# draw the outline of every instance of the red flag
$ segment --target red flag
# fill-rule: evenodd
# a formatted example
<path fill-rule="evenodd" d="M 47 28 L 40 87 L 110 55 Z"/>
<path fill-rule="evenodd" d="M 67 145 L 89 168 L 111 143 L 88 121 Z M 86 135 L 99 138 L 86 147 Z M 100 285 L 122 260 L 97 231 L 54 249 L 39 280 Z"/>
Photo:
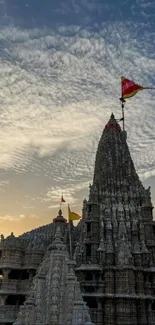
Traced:
<path fill-rule="evenodd" d="M 136 84 L 132 81 L 123 77 L 121 77 L 122 91 L 122 98 L 125 98 L 123 99 L 129 98 L 133 96 L 139 91 L 147 88 L 142 86 L 141 86 L 137 84 Z M 148 86 L 147 89 L 149 89 Z"/>
<path fill-rule="evenodd" d="M 61 197 L 61 203 L 65 203 L 65 201 L 63 197 L 63 194 Z"/>

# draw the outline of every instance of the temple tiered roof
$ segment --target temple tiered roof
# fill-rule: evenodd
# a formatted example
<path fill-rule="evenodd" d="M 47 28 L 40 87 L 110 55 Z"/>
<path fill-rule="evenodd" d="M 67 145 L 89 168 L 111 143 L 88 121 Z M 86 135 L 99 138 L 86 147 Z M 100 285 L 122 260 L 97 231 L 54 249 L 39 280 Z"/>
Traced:
<path fill-rule="evenodd" d="M 91 324 L 89 313 L 80 291 L 80 287 L 73 270 L 74 264 L 69 258 L 68 253 L 62 239 L 61 231 L 58 225 L 56 229 L 55 239 L 49 247 L 46 255 L 34 279 L 34 285 L 28 297 L 25 302 L 23 307 L 21 307 L 18 317 L 14 325 L 33 325 L 38 324 L 43 325 L 47 324 L 62 325 L 82 325 Z"/>

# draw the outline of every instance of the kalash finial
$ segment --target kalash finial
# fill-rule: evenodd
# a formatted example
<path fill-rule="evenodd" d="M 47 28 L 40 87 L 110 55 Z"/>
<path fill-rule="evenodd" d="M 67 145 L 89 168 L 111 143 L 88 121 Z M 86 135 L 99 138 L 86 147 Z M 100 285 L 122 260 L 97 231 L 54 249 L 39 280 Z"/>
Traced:
<path fill-rule="evenodd" d="M 112 113 L 110 118 L 111 120 L 115 120 L 115 117 L 113 113 Z"/>
<path fill-rule="evenodd" d="M 55 219 L 54 217 L 53 221 L 54 223 L 58 222 L 67 223 L 67 221 L 62 215 L 62 210 L 60 209 L 59 208 L 58 215 Z"/>
<path fill-rule="evenodd" d="M 62 216 L 62 211 L 63 210 L 59 209 L 58 216 Z"/>
<path fill-rule="evenodd" d="M 106 124 L 105 129 L 118 129 L 120 132 L 121 129 L 119 123 L 118 125 L 118 121 L 115 117 L 113 113 L 112 113 L 110 117 L 109 122 Z"/>
<path fill-rule="evenodd" d="M 109 123 L 110 122 L 112 124 L 117 124 L 117 121 L 113 113 L 112 113 L 110 117 Z"/>

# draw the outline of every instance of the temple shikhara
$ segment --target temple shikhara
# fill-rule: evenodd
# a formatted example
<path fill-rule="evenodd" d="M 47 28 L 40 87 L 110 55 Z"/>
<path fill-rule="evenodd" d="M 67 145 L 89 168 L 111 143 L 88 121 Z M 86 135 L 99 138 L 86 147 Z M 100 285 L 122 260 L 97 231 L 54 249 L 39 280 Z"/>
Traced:
<path fill-rule="evenodd" d="M 127 131 L 122 131 L 113 114 L 104 129 L 98 146 L 96 155 L 93 181 L 89 191 L 89 198 L 83 201 L 82 218 L 75 227 L 72 222 L 68 223 L 62 214 L 61 209 L 51 224 L 36 229 L 17 237 L 12 234 L 6 238 L 1 235 L 0 250 L 0 324 L 17 325 L 155 325 L 155 223 L 153 219 L 153 207 L 151 201 L 150 188 L 144 188 L 136 172 L 127 143 Z"/>

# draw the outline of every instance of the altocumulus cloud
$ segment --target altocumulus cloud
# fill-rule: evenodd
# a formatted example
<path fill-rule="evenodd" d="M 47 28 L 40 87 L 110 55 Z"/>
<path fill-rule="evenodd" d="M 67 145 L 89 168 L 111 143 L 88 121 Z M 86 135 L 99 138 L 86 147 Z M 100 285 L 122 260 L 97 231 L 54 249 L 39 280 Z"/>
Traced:
<path fill-rule="evenodd" d="M 95 31 L 77 26 L 38 29 L 28 30 L 10 26 L 0 28 L 0 41 L 5 43 L 0 58 L 0 87 L 1 91 L 0 98 L 1 109 L 0 130 L 0 167 L 6 170 L 10 170 L 20 174 L 32 171 L 38 175 L 51 175 L 52 186 L 45 188 L 46 196 L 40 197 L 40 201 L 48 202 L 52 201 L 54 207 L 63 190 L 68 201 L 74 204 L 77 202 L 76 194 L 81 190 L 86 189 L 92 178 L 94 158 L 98 140 L 105 123 L 112 110 L 119 119 L 121 112 L 119 104 L 120 88 L 120 76 L 124 75 L 131 78 L 143 85 L 151 85 L 154 81 L 155 69 L 154 42 L 151 33 L 147 32 L 140 36 L 140 25 L 127 23 L 125 24 L 116 22 L 109 24 L 102 24 L 100 30 Z M 155 175 L 155 137 L 153 136 L 155 119 L 154 110 L 154 96 L 152 91 L 145 91 L 128 101 L 126 108 L 126 127 L 129 136 L 128 140 L 138 172 L 143 179 Z"/>
<path fill-rule="evenodd" d="M 13 221 L 19 222 L 25 219 L 29 220 L 30 219 L 40 219 L 40 217 L 34 214 L 29 214 L 31 215 L 27 216 L 23 214 L 22 214 L 18 216 L 4 215 L 6 216 L 0 216 L 0 221 L 4 221 L 15 222 Z"/>

